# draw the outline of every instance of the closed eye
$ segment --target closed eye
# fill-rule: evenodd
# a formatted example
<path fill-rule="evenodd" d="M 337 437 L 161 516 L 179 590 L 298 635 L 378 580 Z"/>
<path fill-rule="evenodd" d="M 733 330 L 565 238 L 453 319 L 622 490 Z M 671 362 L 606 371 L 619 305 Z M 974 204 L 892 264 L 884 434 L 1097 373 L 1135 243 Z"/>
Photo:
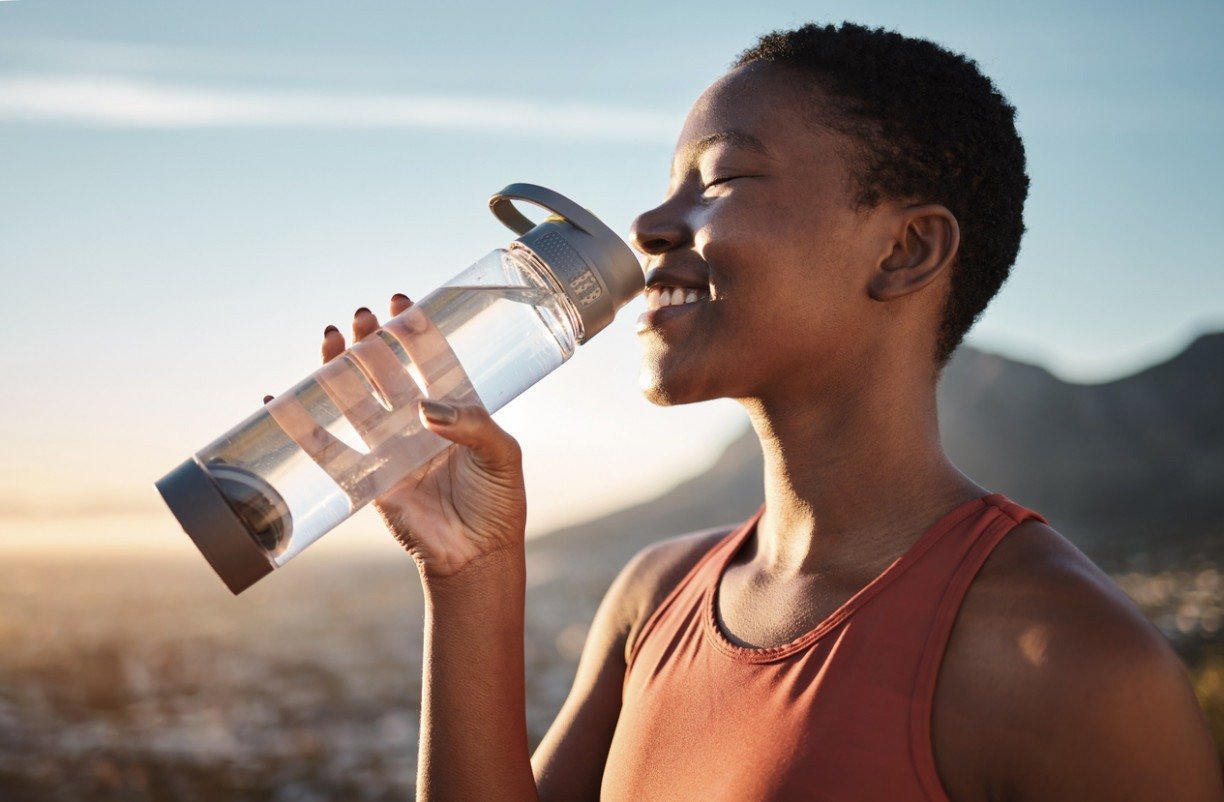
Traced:
<path fill-rule="evenodd" d="M 714 179 L 702 186 L 702 194 L 718 186 L 723 185 L 736 180 L 751 178 L 758 178 L 762 176 L 745 174 L 743 175 L 731 175 Z"/>
<path fill-rule="evenodd" d="M 702 190 L 711 188 L 745 176 L 733 176 L 735 175 L 714 179 L 704 185 Z"/>

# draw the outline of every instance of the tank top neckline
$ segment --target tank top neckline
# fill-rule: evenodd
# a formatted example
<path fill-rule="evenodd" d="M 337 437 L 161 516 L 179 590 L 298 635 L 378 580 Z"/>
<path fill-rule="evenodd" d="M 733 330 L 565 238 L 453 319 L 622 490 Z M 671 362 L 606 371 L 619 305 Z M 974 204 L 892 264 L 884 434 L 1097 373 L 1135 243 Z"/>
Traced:
<path fill-rule="evenodd" d="M 726 568 L 756 527 L 764 511 L 764 505 L 736 531 L 727 536 L 722 553 L 716 558 L 712 581 L 703 589 L 702 600 L 705 634 L 717 649 L 729 657 L 742 662 L 764 663 L 783 659 L 811 645 L 842 623 L 917 561 L 947 532 L 974 513 L 991 505 L 998 506 L 1007 500 L 999 493 L 992 493 L 961 503 L 936 520 L 910 547 L 879 574 L 813 628 L 786 643 L 771 647 L 756 647 L 742 646 L 731 641 L 717 622 L 717 594 Z"/>

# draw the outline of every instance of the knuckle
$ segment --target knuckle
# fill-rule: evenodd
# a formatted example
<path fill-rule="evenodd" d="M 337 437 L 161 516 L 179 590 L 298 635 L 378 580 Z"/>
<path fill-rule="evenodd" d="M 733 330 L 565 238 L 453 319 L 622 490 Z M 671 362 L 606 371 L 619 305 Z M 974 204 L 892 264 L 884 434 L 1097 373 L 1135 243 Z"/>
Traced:
<path fill-rule="evenodd" d="M 461 415 L 465 417 L 474 423 L 482 424 L 491 419 L 488 412 L 482 405 L 476 404 L 468 404 L 458 408 Z"/>

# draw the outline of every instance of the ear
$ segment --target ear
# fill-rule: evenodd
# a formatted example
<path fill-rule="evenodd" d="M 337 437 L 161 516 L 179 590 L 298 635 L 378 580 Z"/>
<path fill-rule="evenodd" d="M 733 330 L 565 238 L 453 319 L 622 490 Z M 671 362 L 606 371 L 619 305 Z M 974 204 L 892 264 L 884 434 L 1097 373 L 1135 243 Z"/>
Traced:
<path fill-rule="evenodd" d="M 955 216 L 944 206 L 937 204 L 902 207 L 896 216 L 889 248 L 872 274 L 868 286 L 869 295 L 877 301 L 887 301 L 907 295 L 925 287 L 953 264 L 959 248 L 959 227 Z"/>

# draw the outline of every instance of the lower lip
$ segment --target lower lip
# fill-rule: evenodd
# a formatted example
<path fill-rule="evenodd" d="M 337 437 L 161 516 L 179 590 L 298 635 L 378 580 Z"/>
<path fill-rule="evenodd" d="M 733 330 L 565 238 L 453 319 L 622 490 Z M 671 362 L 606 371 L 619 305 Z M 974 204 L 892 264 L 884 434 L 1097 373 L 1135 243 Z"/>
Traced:
<path fill-rule="evenodd" d="M 672 306 L 661 307 L 648 310 L 638 317 L 637 324 L 637 333 L 642 333 L 648 330 L 661 327 L 668 322 L 691 313 L 704 304 L 704 299 L 695 302 Z"/>

